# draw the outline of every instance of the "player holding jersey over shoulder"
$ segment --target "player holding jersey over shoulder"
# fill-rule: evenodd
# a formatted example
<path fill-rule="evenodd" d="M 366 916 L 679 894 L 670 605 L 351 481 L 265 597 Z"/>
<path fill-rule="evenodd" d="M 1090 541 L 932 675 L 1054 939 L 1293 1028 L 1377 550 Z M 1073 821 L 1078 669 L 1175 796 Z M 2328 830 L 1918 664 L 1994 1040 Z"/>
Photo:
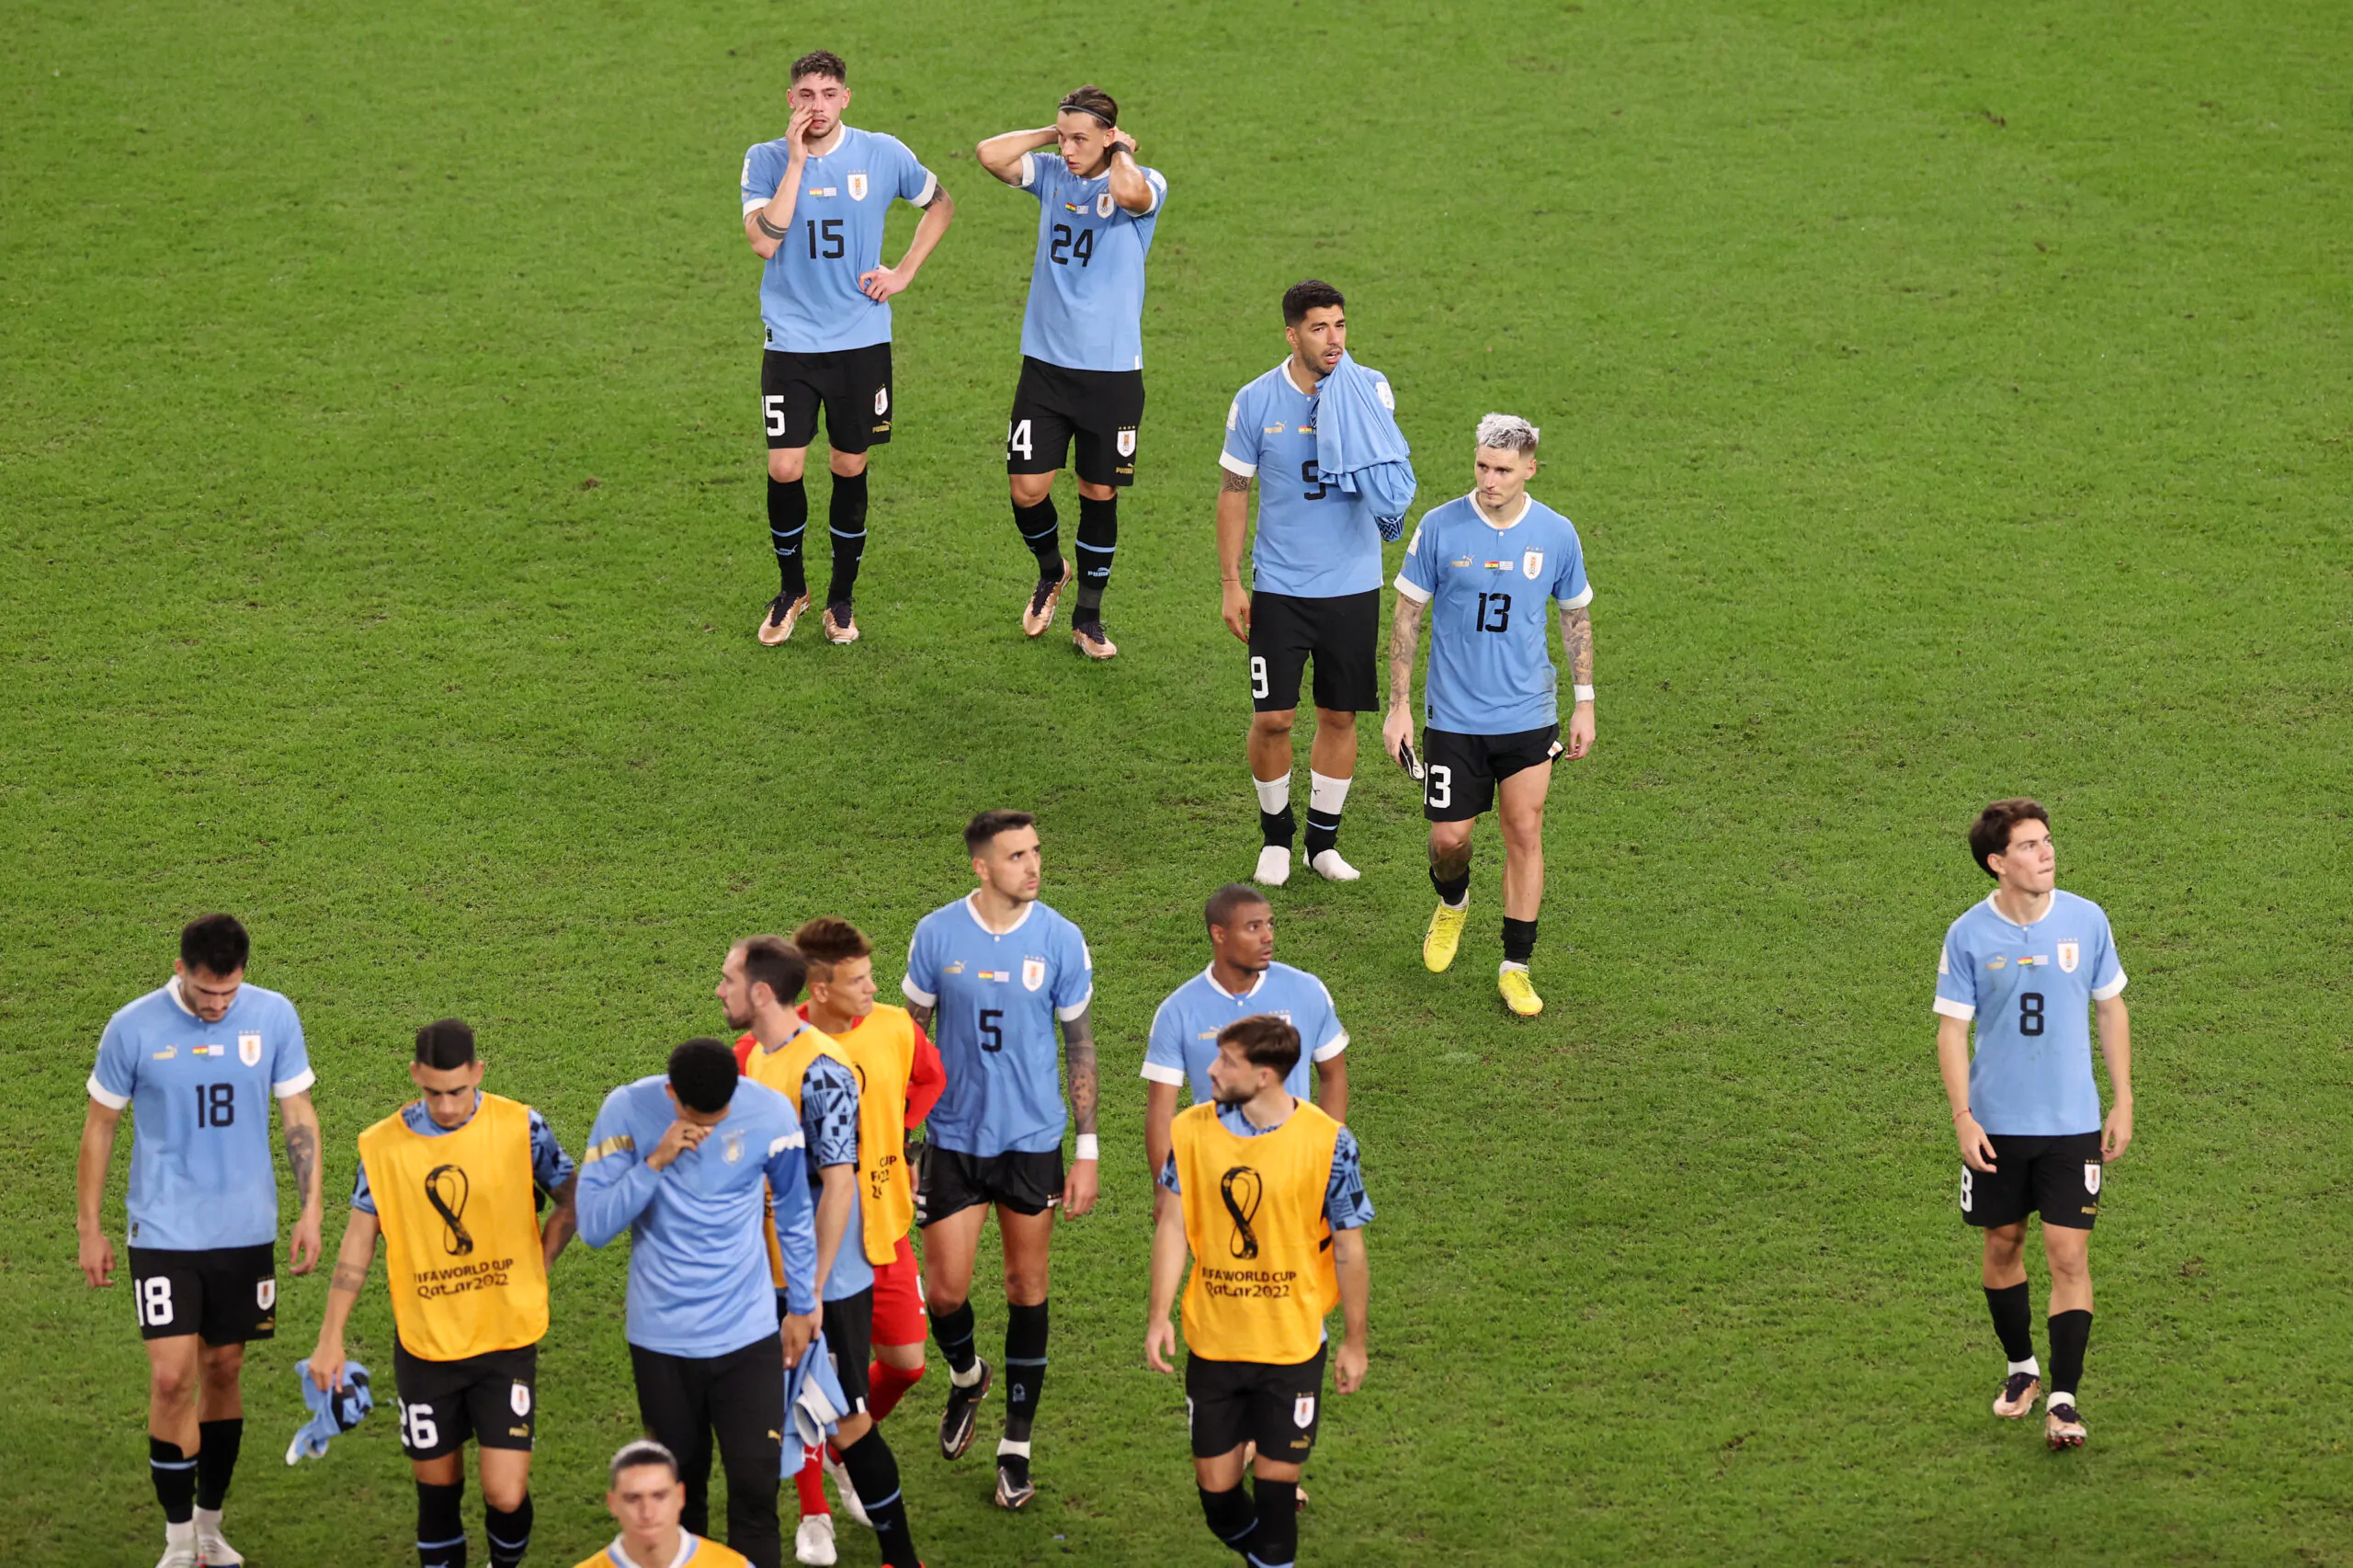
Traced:
<path fill-rule="evenodd" d="M 851 97 L 842 59 L 819 50 L 794 62 L 788 96 L 791 114 L 785 136 L 748 149 L 742 175 L 743 224 L 750 247 L 766 261 L 760 301 L 766 330 L 761 404 L 768 448 L 767 511 L 781 586 L 757 633 L 763 644 L 783 643 L 808 604 L 803 541 L 809 506 L 802 475 L 821 408 L 830 449 L 832 576 L 822 623 L 829 642 L 858 641 L 852 598 L 866 540 L 868 451 L 890 440 L 892 427 L 892 298 L 908 287 L 951 222 L 955 204 L 920 161 L 893 136 L 850 128 L 842 121 Z M 904 256 L 895 268 L 881 263 L 886 215 L 892 199 L 905 199 L 925 212 Z"/>
<path fill-rule="evenodd" d="M 244 1346 L 274 1335 L 278 1200 L 269 1138 L 269 1106 L 276 1103 L 301 1210 L 288 1245 L 290 1272 L 307 1274 L 318 1260 L 322 1220 L 319 1127 L 302 1027 L 285 995 L 244 982 L 251 941 L 233 916 L 211 914 L 184 926 L 172 980 L 115 1013 L 102 1036 L 91 1078 L 75 1177 L 79 1266 L 92 1288 L 111 1288 L 118 1261 L 100 1216 L 107 1175 L 123 1110 L 133 1112 L 127 1240 L 134 1312 L 151 1366 L 148 1414 L 151 1477 L 167 1525 L 162 1568 L 243 1562 L 222 1534 L 222 1513 L 242 1442 Z"/>
<path fill-rule="evenodd" d="M 1006 457 L 1014 519 L 1040 570 L 1021 619 L 1024 633 L 1034 640 L 1047 630 L 1074 572 L 1062 554 L 1051 487 L 1074 437 L 1081 512 L 1076 540 L 1078 595 L 1074 615 L 1074 645 L 1089 658 L 1105 661 L 1118 653 L 1102 625 L 1100 607 L 1118 541 L 1117 487 L 1132 484 L 1144 396 L 1141 334 L 1145 264 L 1168 189 L 1165 176 L 1137 162 L 1135 138 L 1117 129 L 1119 106 L 1109 95 L 1090 83 L 1064 97 L 1051 126 L 1005 133 L 979 142 L 975 155 L 991 175 L 1036 196 L 1040 205 L 1036 251 L 1022 336 L 1023 367 L 1008 425 Z"/>
<path fill-rule="evenodd" d="M 1042 865 L 1035 818 L 1026 812 L 987 811 L 972 818 L 963 835 L 978 886 L 972 893 L 925 916 L 915 929 L 902 985 L 916 1023 L 933 1028 L 948 1079 L 928 1120 L 929 1146 L 920 1181 L 929 1311 L 951 1378 L 938 1437 L 943 1457 L 958 1459 L 973 1440 L 978 1404 L 992 1384 L 992 1369 L 974 1350 L 974 1316 L 969 1298 L 980 1234 L 991 1206 L 998 1216 L 1008 1313 L 1004 1362 L 1009 1388 L 994 1501 L 1018 1509 L 1036 1494 L 1030 1473 L 1031 1433 L 1047 1363 L 1049 1261 L 1055 1206 L 1074 1218 L 1089 1211 L 1097 1198 L 1099 1158 L 1097 1052 L 1091 1025 L 1092 960 L 1077 926 L 1039 900 Z M 1062 1139 L 1074 1120 L 1077 1133 L 1074 1162 L 1065 1178 Z M 1067 1072 L 1068 1113 L 1053 1041 L 1060 1021 Z"/>
<path fill-rule="evenodd" d="M 1967 835 L 1972 856 L 1997 885 L 1991 896 L 1951 923 L 1940 957 L 1935 992 L 1938 1062 L 1961 1155 L 1961 1209 L 1967 1222 L 1984 1231 L 1981 1283 L 2008 1365 L 1993 1413 L 2009 1420 L 2028 1415 L 2041 1384 L 2030 1334 L 2030 1298 L 2023 1259 L 2027 1215 L 2039 1211 L 2052 1282 L 2047 1330 L 2052 1358 L 2044 1436 L 2052 1450 L 2083 1447 L 2087 1434 L 2075 1400 L 2093 1319 L 2088 1250 L 2106 1165 L 2122 1155 L 2134 1131 L 2129 1018 L 2121 995 L 2126 983 L 2105 912 L 2096 903 L 2055 888 L 2055 853 L 2045 809 L 2033 800 L 2011 798 L 1986 805 Z M 2092 1067 L 2089 1018 L 2094 1016 L 2114 1100 L 2104 1122 Z"/>
<path fill-rule="evenodd" d="M 1570 519 L 1526 494 L 1537 468 L 1538 429 L 1516 415 L 1490 414 L 1477 426 L 1472 492 L 1424 515 L 1396 575 L 1384 747 L 1404 767 L 1423 769 L 1431 881 L 1440 898 L 1422 946 L 1426 968 L 1441 972 L 1453 961 L 1467 916 L 1472 832 L 1478 817 L 1497 803 L 1506 849 L 1500 994 L 1513 1015 L 1532 1017 L 1543 1009 L 1529 973 L 1541 903 L 1543 813 L 1554 759 L 1563 752 L 1557 699 L 1558 674 L 1548 647 L 1546 609 L 1556 602 L 1575 698 L 1564 749 L 1572 762 L 1587 754 L 1595 735 L 1590 588 L 1579 536 Z M 1410 751 L 1412 670 L 1425 610 L 1431 621 L 1423 758 L 1418 765 Z"/>
<path fill-rule="evenodd" d="M 417 1501 L 416 1545 L 421 1568 L 457 1568 L 467 1561 L 467 1534 L 460 1518 L 465 1441 L 476 1442 L 491 1568 L 517 1568 L 529 1545 L 534 1512 L 528 1486 L 537 1423 L 537 1348 L 549 1325 L 548 1270 L 576 1232 L 575 1167 L 537 1109 L 482 1090 L 484 1064 L 469 1025 L 450 1017 L 418 1029 L 409 1074 L 421 1096 L 360 1133 L 358 1173 L 309 1374 L 315 1386 L 329 1392 L 345 1383 L 345 1331 L 383 1236 L 396 1331 L 394 1353 L 400 1440 L 413 1468 Z M 555 1204 L 543 1227 L 537 1212 L 551 1198 Z"/>

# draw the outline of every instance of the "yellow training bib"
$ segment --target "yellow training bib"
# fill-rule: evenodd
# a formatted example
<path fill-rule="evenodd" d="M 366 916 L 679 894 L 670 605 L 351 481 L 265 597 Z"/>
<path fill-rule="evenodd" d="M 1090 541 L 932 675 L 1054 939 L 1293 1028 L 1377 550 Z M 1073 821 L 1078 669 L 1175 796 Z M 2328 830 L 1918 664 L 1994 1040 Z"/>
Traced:
<path fill-rule="evenodd" d="M 1315 1106 L 1301 1100 L 1278 1130 L 1256 1137 L 1240 1137 L 1220 1125 L 1214 1103 L 1196 1104 L 1175 1117 L 1171 1131 L 1184 1221 L 1194 1267 L 1183 1298 L 1183 1333 L 1191 1353 L 1210 1359 L 1292 1365 L 1313 1358 L 1323 1339 L 1323 1320 L 1338 1300 L 1332 1236 L 1324 1204 L 1340 1124 Z"/>

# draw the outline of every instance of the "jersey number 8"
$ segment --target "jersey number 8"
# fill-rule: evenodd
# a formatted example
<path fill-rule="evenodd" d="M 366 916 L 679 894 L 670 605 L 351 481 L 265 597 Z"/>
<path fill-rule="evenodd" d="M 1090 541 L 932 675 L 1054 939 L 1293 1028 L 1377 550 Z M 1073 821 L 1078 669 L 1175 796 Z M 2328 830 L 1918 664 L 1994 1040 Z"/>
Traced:
<path fill-rule="evenodd" d="M 2022 1035 L 2029 1037 L 2040 1036 L 2044 1032 L 2044 996 L 2040 993 L 2026 992 L 2019 994 L 2019 1028 Z"/>

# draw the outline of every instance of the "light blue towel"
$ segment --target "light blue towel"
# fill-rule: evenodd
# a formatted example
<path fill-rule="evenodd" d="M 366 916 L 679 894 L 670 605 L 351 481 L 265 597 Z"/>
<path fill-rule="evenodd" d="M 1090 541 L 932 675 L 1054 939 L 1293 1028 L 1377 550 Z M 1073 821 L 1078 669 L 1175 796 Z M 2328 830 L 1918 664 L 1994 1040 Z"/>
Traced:
<path fill-rule="evenodd" d="M 323 1458 L 334 1437 L 355 1427 L 373 1406 L 369 1369 L 356 1360 L 346 1363 L 344 1382 L 332 1394 L 320 1391 L 310 1378 L 310 1364 L 307 1358 L 298 1362 L 294 1369 L 310 1417 L 296 1433 L 286 1453 L 286 1463 L 291 1467 L 303 1458 Z"/>
<path fill-rule="evenodd" d="M 1363 495 L 1372 506 L 1382 540 L 1392 541 L 1402 535 L 1404 518 L 1416 493 L 1417 481 L 1410 462 L 1410 449 L 1394 419 L 1392 396 L 1385 380 L 1345 354 L 1320 387 L 1315 422 L 1319 479 L 1348 494 Z"/>
<path fill-rule="evenodd" d="M 822 1332 L 813 1338 L 796 1366 L 784 1369 L 786 1410 L 801 1445 L 815 1447 L 834 1433 L 839 1421 L 851 1413 Z M 801 1453 L 793 1444 L 787 1443 L 781 1459 L 782 1474 L 789 1478 L 801 1469 Z"/>

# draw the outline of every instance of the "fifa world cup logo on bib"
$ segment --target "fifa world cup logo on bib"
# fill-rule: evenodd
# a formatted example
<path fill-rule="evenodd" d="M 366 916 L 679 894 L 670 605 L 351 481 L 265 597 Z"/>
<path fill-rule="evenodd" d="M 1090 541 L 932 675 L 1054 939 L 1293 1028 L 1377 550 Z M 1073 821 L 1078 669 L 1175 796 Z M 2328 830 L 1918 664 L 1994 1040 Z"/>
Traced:
<path fill-rule="evenodd" d="M 470 1256 L 475 1244 L 461 1218 L 470 1195 L 470 1179 L 463 1169 L 454 1165 L 443 1165 L 429 1170 L 424 1184 L 426 1200 L 442 1219 L 445 1226 L 444 1250 L 452 1256 Z"/>
<path fill-rule="evenodd" d="M 1225 1172 L 1221 1181 L 1221 1198 L 1233 1221 L 1233 1232 L 1229 1243 L 1233 1257 L 1242 1260 L 1255 1260 L 1258 1256 L 1259 1244 L 1251 1223 L 1263 1199 L 1263 1178 L 1254 1168 L 1237 1165 Z"/>

